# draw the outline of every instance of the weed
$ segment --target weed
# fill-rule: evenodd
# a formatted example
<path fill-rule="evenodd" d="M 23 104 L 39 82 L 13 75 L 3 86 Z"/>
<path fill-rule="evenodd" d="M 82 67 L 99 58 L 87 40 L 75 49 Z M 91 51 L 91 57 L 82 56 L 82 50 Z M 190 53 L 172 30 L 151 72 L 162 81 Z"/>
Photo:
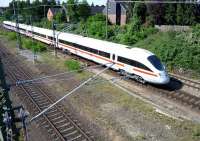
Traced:
<path fill-rule="evenodd" d="M 79 70 L 81 67 L 80 62 L 77 61 L 73 59 L 69 60 L 67 60 L 64 62 L 65 66 L 69 69 L 67 70 Z"/>

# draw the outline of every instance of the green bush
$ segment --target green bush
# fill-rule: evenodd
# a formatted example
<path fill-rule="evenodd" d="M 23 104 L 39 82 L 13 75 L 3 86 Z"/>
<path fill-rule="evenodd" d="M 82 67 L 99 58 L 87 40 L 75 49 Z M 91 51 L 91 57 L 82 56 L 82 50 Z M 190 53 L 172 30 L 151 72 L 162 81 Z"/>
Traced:
<path fill-rule="evenodd" d="M 191 43 L 189 40 L 185 39 L 190 37 L 187 35 L 192 33 L 188 32 L 183 32 L 179 33 L 173 32 L 166 32 L 164 33 L 159 33 L 149 37 L 146 40 L 138 42 L 138 43 L 134 45 L 138 47 L 144 48 L 151 51 L 157 55 L 167 66 L 171 71 L 175 68 L 182 68 L 186 70 L 194 70 L 198 72 L 200 72 L 200 47 L 198 43 Z"/>
<path fill-rule="evenodd" d="M 32 39 L 24 38 L 22 40 L 22 47 L 28 49 L 29 49 L 36 52 L 41 52 L 46 50 L 47 49 L 45 45 L 45 44 L 42 43 L 37 41 L 32 41 Z"/>
<path fill-rule="evenodd" d="M 81 66 L 79 62 L 75 60 L 71 59 L 72 60 L 67 60 L 65 61 L 65 65 L 67 68 L 67 69 L 71 71 L 72 70 L 80 70 Z"/>
<path fill-rule="evenodd" d="M 8 34 L 7 35 L 9 40 L 16 40 L 16 33 L 14 32 L 8 32 Z"/>

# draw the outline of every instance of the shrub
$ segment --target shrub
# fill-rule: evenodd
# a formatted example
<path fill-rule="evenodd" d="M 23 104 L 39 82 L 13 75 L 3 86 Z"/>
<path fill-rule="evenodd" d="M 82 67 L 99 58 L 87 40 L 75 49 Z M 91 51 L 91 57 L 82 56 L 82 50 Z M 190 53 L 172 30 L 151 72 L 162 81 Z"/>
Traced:
<path fill-rule="evenodd" d="M 66 60 L 65 63 L 64 63 L 67 68 L 67 69 L 71 71 L 72 70 L 80 70 L 81 67 L 79 62 L 75 60 L 71 59 L 72 60 Z"/>
<path fill-rule="evenodd" d="M 22 47 L 28 49 L 29 49 L 36 52 L 41 52 L 46 50 L 47 49 L 45 45 L 46 44 L 41 43 L 37 41 L 32 41 L 32 39 L 24 38 L 23 37 L 22 43 Z"/>
<path fill-rule="evenodd" d="M 9 40 L 16 40 L 16 33 L 12 32 L 8 32 L 8 34 L 7 35 Z"/>

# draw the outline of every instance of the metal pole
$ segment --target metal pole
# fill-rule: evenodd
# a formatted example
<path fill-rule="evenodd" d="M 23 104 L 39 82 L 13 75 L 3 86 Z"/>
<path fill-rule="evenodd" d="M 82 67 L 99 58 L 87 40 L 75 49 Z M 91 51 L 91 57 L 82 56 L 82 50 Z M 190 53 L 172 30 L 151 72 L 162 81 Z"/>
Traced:
<path fill-rule="evenodd" d="M 54 54 L 56 58 L 57 56 L 56 43 L 56 35 L 55 34 L 56 26 L 53 20 L 52 21 L 53 34 L 53 40 L 54 50 Z"/>
<path fill-rule="evenodd" d="M 33 54 L 33 62 L 35 63 L 37 59 L 36 49 L 35 51 L 34 46 L 33 42 L 34 44 L 33 37 L 33 27 L 32 20 L 32 16 L 30 16 L 30 20 L 31 30 L 31 38 L 32 40 L 31 44 L 32 42 Z"/>
<path fill-rule="evenodd" d="M 106 5 L 106 39 L 108 39 L 108 0 L 107 0 Z"/>
<path fill-rule="evenodd" d="M 45 17 L 45 4 L 44 6 L 44 19 Z"/>
<path fill-rule="evenodd" d="M 19 24 L 18 21 L 19 23 L 18 14 L 19 11 L 18 6 L 18 2 L 17 5 L 17 10 L 16 12 L 15 5 L 15 0 L 13 2 L 14 15 L 16 19 L 16 30 L 17 34 L 16 32 L 17 36 L 16 34 L 17 38 L 17 42 L 16 47 L 18 50 L 21 49 L 21 41 L 19 28 Z"/>

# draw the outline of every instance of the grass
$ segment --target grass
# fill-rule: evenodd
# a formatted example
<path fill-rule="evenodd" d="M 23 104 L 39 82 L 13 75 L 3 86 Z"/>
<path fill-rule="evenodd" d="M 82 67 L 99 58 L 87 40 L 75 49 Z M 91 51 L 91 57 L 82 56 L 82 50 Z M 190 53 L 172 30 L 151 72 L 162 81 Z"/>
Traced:
<path fill-rule="evenodd" d="M 68 60 L 66 60 L 64 64 L 65 64 L 65 65 L 69 71 L 78 70 L 82 69 L 81 68 L 81 65 L 79 61 L 72 59 Z"/>
<path fill-rule="evenodd" d="M 21 38 L 22 48 L 30 50 L 37 52 L 42 52 L 47 50 L 47 48 L 46 44 L 40 42 L 35 40 L 31 41 L 33 40 L 29 38 L 22 35 Z M 0 34 L 2 37 L 6 37 L 9 41 L 15 41 L 17 40 L 17 36 L 15 32 L 3 30 L 1 30 Z"/>

